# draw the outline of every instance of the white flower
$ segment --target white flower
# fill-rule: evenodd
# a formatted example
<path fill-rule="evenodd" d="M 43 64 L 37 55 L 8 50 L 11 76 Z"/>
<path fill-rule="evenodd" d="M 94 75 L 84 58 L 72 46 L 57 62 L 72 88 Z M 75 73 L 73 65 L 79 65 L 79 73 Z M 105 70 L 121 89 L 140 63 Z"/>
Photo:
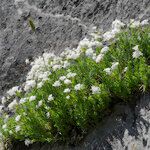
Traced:
<path fill-rule="evenodd" d="M 4 112 L 3 111 L 4 106 L 0 105 L 0 113 Z"/>
<path fill-rule="evenodd" d="M 54 71 L 55 71 L 62 68 L 62 66 L 60 65 L 55 65 L 52 67 Z"/>
<path fill-rule="evenodd" d="M 111 32 L 111 34 L 115 37 L 116 34 L 120 32 L 120 29 L 114 28 Z"/>
<path fill-rule="evenodd" d="M 24 141 L 26 146 L 28 146 L 33 143 L 31 140 L 27 139 Z"/>
<path fill-rule="evenodd" d="M 72 78 L 76 76 L 78 74 L 69 72 L 67 75 L 67 78 Z"/>
<path fill-rule="evenodd" d="M 12 110 L 17 106 L 17 102 L 15 98 L 8 106 L 9 110 Z"/>
<path fill-rule="evenodd" d="M 68 61 L 64 61 L 63 64 L 63 68 L 66 68 L 70 66 L 70 63 Z"/>
<path fill-rule="evenodd" d="M 101 50 L 101 54 L 105 54 L 109 49 L 109 47 L 107 46 L 103 47 Z"/>
<path fill-rule="evenodd" d="M 103 34 L 103 37 L 104 41 L 108 41 L 114 38 L 116 34 L 120 32 L 120 30 L 121 29 L 116 28 L 112 29 L 112 30 L 107 32 Z"/>
<path fill-rule="evenodd" d="M 31 96 L 29 99 L 30 102 L 36 100 L 36 96 Z"/>
<path fill-rule="evenodd" d="M 103 70 L 107 73 L 106 74 L 110 75 L 111 73 L 111 68 L 107 68 Z"/>
<path fill-rule="evenodd" d="M 85 53 L 86 56 L 91 57 L 92 57 L 94 52 L 92 48 L 88 48 Z"/>
<path fill-rule="evenodd" d="M 140 26 L 140 21 L 131 20 L 131 25 L 130 26 L 131 28 L 135 28 Z"/>
<path fill-rule="evenodd" d="M 18 124 L 15 129 L 16 133 L 20 131 L 21 129 L 21 128 Z"/>
<path fill-rule="evenodd" d="M 26 59 L 25 62 L 27 64 L 31 63 L 30 62 L 29 59 Z"/>
<path fill-rule="evenodd" d="M 99 94 L 100 92 L 100 88 L 96 86 L 92 86 L 91 88 L 92 92 L 92 94 Z"/>
<path fill-rule="evenodd" d="M 10 130 L 9 133 L 11 136 L 13 134 L 12 130 Z"/>
<path fill-rule="evenodd" d="M 71 50 L 73 51 L 69 50 L 67 56 L 66 54 L 66 59 L 71 59 L 75 60 L 80 56 L 81 52 L 82 51 L 78 48 L 76 49 Z"/>
<path fill-rule="evenodd" d="M 104 55 L 105 54 L 99 54 L 96 59 L 96 63 L 98 63 L 103 59 Z"/>
<path fill-rule="evenodd" d="M 119 20 L 117 18 L 116 20 L 112 22 L 112 28 L 115 29 L 122 29 L 120 28 L 125 26 L 126 25 Z"/>
<path fill-rule="evenodd" d="M 66 76 L 61 76 L 59 79 L 59 80 L 64 81 L 66 78 Z"/>
<path fill-rule="evenodd" d="M 25 91 L 29 91 L 30 89 L 35 87 L 36 85 L 36 84 L 35 80 L 28 80 L 30 81 L 26 81 L 24 89 Z"/>
<path fill-rule="evenodd" d="M 38 103 L 38 107 L 41 107 L 43 103 L 43 101 L 41 99 Z"/>
<path fill-rule="evenodd" d="M 47 118 L 50 118 L 50 112 L 47 112 L 46 114 Z"/>
<path fill-rule="evenodd" d="M 70 99 L 70 98 L 69 94 L 67 97 L 66 95 L 66 99 Z"/>
<path fill-rule="evenodd" d="M 150 24 L 149 23 L 147 18 L 145 21 L 144 19 L 141 23 L 142 26 Z"/>
<path fill-rule="evenodd" d="M 73 52 L 71 53 L 67 56 L 67 59 L 72 59 L 77 60 L 75 59 L 79 58 L 80 54 L 81 53 Z"/>
<path fill-rule="evenodd" d="M 19 89 L 19 86 L 15 86 L 17 87 L 14 87 L 7 92 L 8 95 L 11 96 L 15 95 L 17 91 L 18 93 Z"/>
<path fill-rule="evenodd" d="M 84 39 L 80 41 L 79 46 L 85 48 L 83 47 L 88 47 L 89 43 L 90 43 L 89 39 L 85 38 Z"/>
<path fill-rule="evenodd" d="M 21 115 L 17 115 L 19 116 L 16 116 L 15 120 L 16 122 L 20 121 L 21 117 Z"/>
<path fill-rule="evenodd" d="M 115 35 L 114 33 L 113 35 L 111 31 L 107 31 L 109 32 L 105 32 L 103 35 L 103 37 L 104 41 L 108 41 L 116 36 Z"/>
<path fill-rule="evenodd" d="M 90 33 L 91 36 L 96 40 L 102 37 L 100 36 L 102 35 L 100 35 L 96 33 Z"/>
<path fill-rule="evenodd" d="M 113 70 L 114 72 L 115 68 L 116 70 L 119 64 L 118 62 L 113 62 L 111 68 L 112 72 Z"/>
<path fill-rule="evenodd" d="M 132 49 L 136 51 L 140 49 L 138 47 L 140 46 L 137 45 L 132 48 Z"/>
<path fill-rule="evenodd" d="M 126 72 L 128 68 L 129 67 L 125 67 L 123 71 L 124 72 Z"/>
<path fill-rule="evenodd" d="M 41 79 L 44 80 L 46 76 L 47 79 L 50 74 L 50 72 L 46 70 L 49 68 L 53 68 L 51 67 L 57 63 L 53 63 L 53 65 L 51 65 L 52 59 L 54 59 L 55 55 L 51 53 L 44 53 L 43 56 L 41 56 L 35 59 L 31 64 L 32 67 L 29 73 L 28 73 L 26 81 L 35 80 L 37 81 L 41 81 Z M 30 89 L 31 88 L 33 87 L 29 85 L 26 85 L 26 89 L 27 87 L 26 91 Z"/>
<path fill-rule="evenodd" d="M 54 87 L 58 87 L 62 85 L 61 84 L 60 81 L 55 81 L 53 85 Z"/>
<path fill-rule="evenodd" d="M 138 57 L 143 56 L 143 53 L 141 51 L 137 50 L 138 51 L 134 51 L 132 56 L 134 57 L 132 58 L 140 58 Z"/>
<path fill-rule="evenodd" d="M 89 47 L 96 47 L 94 46 L 98 47 L 102 46 L 102 43 L 98 41 L 92 41 L 89 43 Z"/>
<path fill-rule="evenodd" d="M 19 102 L 21 104 L 25 103 L 27 100 L 26 98 L 21 98 Z"/>
<path fill-rule="evenodd" d="M 7 102 L 7 99 L 4 97 L 2 97 L 1 102 L 3 105 Z"/>
<path fill-rule="evenodd" d="M 44 82 L 50 79 L 46 78 L 43 78 L 42 81 L 44 86 Z"/>
<path fill-rule="evenodd" d="M 50 101 L 54 100 L 54 98 L 52 94 L 50 96 L 49 94 L 48 101 Z"/>
<path fill-rule="evenodd" d="M 7 124 L 4 124 L 2 127 L 3 130 L 6 130 L 7 128 Z"/>
<path fill-rule="evenodd" d="M 95 61 L 97 57 L 95 52 L 92 57 L 93 60 Z"/>
<path fill-rule="evenodd" d="M 68 88 L 64 90 L 64 93 L 69 93 L 71 90 Z"/>
<path fill-rule="evenodd" d="M 71 84 L 71 80 L 67 79 L 65 79 L 64 82 L 64 84 L 69 85 L 67 84 Z"/>
<path fill-rule="evenodd" d="M 44 83 L 43 82 L 39 82 L 37 85 L 37 88 L 42 88 L 42 87 Z"/>
<path fill-rule="evenodd" d="M 113 23 L 112 21 L 112 30 L 104 33 L 103 36 L 104 41 L 108 41 L 114 38 L 116 34 L 120 32 L 122 27 L 123 27 L 126 25 L 120 21 L 116 19 Z"/>
<path fill-rule="evenodd" d="M 52 73 L 47 71 L 46 72 L 42 72 L 44 73 L 38 75 L 38 79 L 40 80 L 41 78 L 42 81 L 46 81 L 48 78 L 48 76 Z"/>
<path fill-rule="evenodd" d="M 83 84 L 79 84 L 75 85 L 74 89 L 77 91 L 83 89 Z"/>
<path fill-rule="evenodd" d="M 139 49 L 137 44 L 136 46 L 131 49 L 135 50 L 133 53 L 132 57 L 135 58 L 140 58 L 138 57 L 143 56 L 143 54 Z"/>
<path fill-rule="evenodd" d="M 46 60 L 44 61 L 49 60 L 56 57 L 57 56 L 53 53 L 49 53 L 45 52 L 44 54 L 43 52 L 43 58 Z"/>

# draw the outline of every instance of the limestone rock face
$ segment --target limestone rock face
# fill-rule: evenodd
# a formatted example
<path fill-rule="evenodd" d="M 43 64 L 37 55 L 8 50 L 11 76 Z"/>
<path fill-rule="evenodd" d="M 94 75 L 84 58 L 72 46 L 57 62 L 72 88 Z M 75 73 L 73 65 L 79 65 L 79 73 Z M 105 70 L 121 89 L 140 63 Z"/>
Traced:
<path fill-rule="evenodd" d="M 117 18 L 125 22 L 129 21 L 129 19 L 150 19 L 150 0 L 0 0 L 0 95 L 4 94 L 6 90 L 25 81 L 25 76 L 30 67 L 24 63 L 27 57 L 31 60 L 46 51 L 49 51 L 58 54 L 66 48 L 69 47 L 76 47 L 79 41 L 84 38 L 92 26 L 96 26 L 105 30 L 110 28 L 111 22 Z M 91 131 L 80 145 L 73 147 L 54 145 L 55 146 L 37 144 L 30 147 L 25 147 L 19 144 L 14 147 L 13 150 L 47 150 L 51 149 L 60 150 L 100 150 L 106 149 L 107 150 L 146 150 L 150 149 L 150 95 L 145 95 L 137 103 L 135 109 L 123 104 L 116 106 L 112 115 L 104 120 L 97 128 Z M 34 33 L 28 23 L 29 18 L 32 18 L 36 28 Z"/>
<path fill-rule="evenodd" d="M 116 18 L 127 22 L 130 18 L 143 19 L 150 18 L 150 0 L 84 0 L 0 0 L 0 96 L 6 90 L 24 81 L 26 72 L 30 68 L 25 63 L 25 59 L 29 57 L 32 61 L 32 58 L 42 54 L 43 51 L 52 51 L 58 54 L 67 47 L 76 47 L 80 39 L 82 39 L 87 33 L 90 27 L 94 25 L 104 29 L 108 29 L 112 21 Z M 31 29 L 28 22 L 29 17 L 30 19 L 31 17 L 36 27 L 36 31 L 34 33 Z"/>

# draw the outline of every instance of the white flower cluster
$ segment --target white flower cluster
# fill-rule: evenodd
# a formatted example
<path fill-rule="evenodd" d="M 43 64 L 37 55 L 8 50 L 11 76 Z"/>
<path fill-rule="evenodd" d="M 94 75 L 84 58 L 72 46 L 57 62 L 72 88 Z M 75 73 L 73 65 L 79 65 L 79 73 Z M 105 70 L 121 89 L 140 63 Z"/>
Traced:
<path fill-rule="evenodd" d="M 14 110 L 15 108 L 18 104 L 17 100 L 15 98 L 8 106 L 9 110 Z"/>
<path fill-rule="evenodd" d="M 35 80 L 30 80 L 26 81 L 24 88 L 25 91 L 29 91 L 30 89 L 35 87 L 36 85 L 36 84 Z"/>
<path fill-rule="evenodd" d="M 15 121 L 16 119 L 16 122 L 20 121 L 21 117 L 21 115 L 17 115 L 19 116 L 16 116 Z"/>
<path fill-rule="evenodd" d="M 58 69 L 59 67 L 57 65 L 57 60 L 59 60 L 58 56 L 57 58 L 53 53 L 44 53 L 43 55 L 34 60 L 31 64 L 32 67 L 30 71 L 27 76 L 26 81 L 24 88 L 25 91 L 28 91 L 36 86 L 36 81 L 38 84 L 37 83 L 38 88 L 41 88 L 45 81 L 49 79 L 48 78 L 51 73 L 51 72 L 50 68 L 54 68 L 54 70 Z M 53 63 L 52 61 L 53 59 Z"/>
<path fill-rule="evenodd" d="M 100 54 L 97 56 L 95 61 L 97 62 L 95 63 L 98 63 L 102 60 L 104 56 L 107 52 L 109 49 L 109 48 L 110 47 L 106 46 L 102 48 Z"/>
<path fill-rule="evenodd" d="M 21 126 L 19 125 L 18 124 L 15 128 L 16 133 L 20 131 L 21 130 Z"/>
<path fill-rule="evenodd" d="M 104 41 L 108 41 L 114 38 L 116 34 L 120 32 L 121 31 L 121 27 L 122 29 L 125 25 L 125 24 L 121 22 L 122 21 L 116 19 L 113 23 L 112 21 L 112 30 L 109 31 L 103 34 L 103 37 Z"/>
<path fill-rule="evenodd" d="M 21 98 L 19 102 L 21 104 L 25 103 L 27 100 L 26 98 Z"/>
<path fill-rule="evenodd" d="M 107 73 L 105 74 L 111 75 L 112 72 L 117 69 L 117 68 L 119 64 L 119 62 L 113 62 L 111 68 L 106 68 L 103 70 Z"/>
<path fill-rule="evenodd" d="M 30 146 L 28 145 L 33 144 L 33 141 L 28 139 L 27 138 L 24 142 L 26 146 Z"/>
<path fill-rule="evenodd" d="M 61 74 L 57 79 L 52 82 L 52 87 L 57 90 L 62 90 L 62 93 L 67 100 L 70 101 L 72 97 L 72 93 L 82 92 L 86 88 L 86 84 L 79 82 L 75 82 L 78 77 L 78 72 L 74 72 L 74 71 L 68 68 L 77 61 L 78 63 L 78 57 L 83 56 L 93 61 L 93 63 L 98 65 L 103 60 L 105 55 L 110 51 L 111 51 L 107 44 L 111 40 L 121 31 L 121 29 L 125 27 L 125 24 L 118 20 L 115 20 L 112 24 L 112 28 L 110 31 L 106 32 L 101 36 L 95 27 L 93 28 L 94 32 L 90 34 L 92 35 L 91 39 L 85 38 L 80 42 L 77 48 L 72 50 L 68 49 L 64 51 L 58 56 L 52 53 L 45 53 L 41 56 L 34 60 L 31 64 L 31 69 L 27 75 L 25 83 L 20 87 L 18 86 L 14 87 L 7 92 L 7 96 L 1 98 L 0 113 L 2 113 L 8 100 L 12 99 L 11 100 L 7 107 L 8 110 L 14 112 L 17 105 L 22 105 L 27 102 L 32 103 L 36 103 L 36 109 L 42 108 L 44 106 L 46 110 L 45 114 L 48 119 L 51 116 L 50 111 L 50 106 L 45 106 L 44 105 L 46 104 L 42 96 L 38 102 L 38 96 L 34 95 L 26 96 L 35 87 L 39 89 L 42 88 L 46 81 L 50 80 L 53 72 L 56 73 L 62 68 L 65 73 Z M 131 20 L 129 26 L 132 28 L 143 26 L 148 24 L 148 20 L 143 20 L 142 22 L 138 21 Z M 119 65 L 119 62 L 113 62 L 110 68 L 106 68 L 103 70 L 107 75 L 111 75 L 113 71 L 117 69 Z M 19 115 L 15 116 L 15 121 L 17 124 L 15 128 L 16 133 L 21 130 L 21 126 L 19 124 L 23 117 L 27 115 L 25 112 L 23 115 Z M 132 48 L 133 52 L 132 57 L 136 59 L 144 54 L 139 50 L 139 46 L 137 45 Z M 97 85 L 92 85 L 90 88 L 92 95 L 98 94 L 102 94 L 102 89 Z M 49 103 L 53 102 L 57 99 L 56 94 L 51 91 L 46 98 Z M 4 131 L 7 130 L 7 125 L 6 123 L 9 116 L 5 116 L 4 124 L 2 128 Z M 19 98 L 15 95 L 22 92 L 26 97 L 24 98 Z M 26 138 L 25 143 L 27 146 L 33 142 Z M 25 63 L 28 64 L 30 63 L 29 59 L 26 59 Z M 128 68 L 124 68 L 124 72 L 126 72 Z M 96 48 L 100 49 L 98 54 Z M 13 133 L 10 131 L 11 135 Z M 16 0 L 16 2 L 18 1 L 20 0 Z"/>
<path fill-rule="evenodd" d="M 60 81 L 55 81 L 53 85 L 54 87 L 58 87 L 62 85 L 61 84 Z"/>
<path fill-rule="evenodd" d="M 74 88 L 77 92 L 78 91 L 82 89 L 83 89 L 84 85 L 82 84 L 77 84 L 77 86 L 76 84 Z"/>
<path fill-rule="evenodd" d="M 17 87 L 14 87 L 8 91 L 7 92 L 8 95 L 11 96 L 16 95 L 16 92 L 21 92 L 21 90 L 19 90 L 19 86 L 15 86 Z"/>
<path fill-rule="evenodd" d="M 119 33 L 122 28 L 124 28 L 125 24 L 119 20 L 117 18 L 116 20 L 112 22 L 112 28 L 110 31 L 106 32 L 102 35 L 97 29 L 96 27 L 92 27 L 90 35 L 92 36 L 91 39 L 85 38 L 79 42 L 78 48 L 71 50 L 69 48 L 64 51 L 59 55 L 61 56 L 57 56 L 53 53 L 49 53 L 45 52 L 42 56 L 40 56 L 37 58 L 32 62 L 29 61 L 29 59 L 26 59 L 26 64 L 32 63 L 31 64 L 31 69 L 27 75 L 23 88 L 27 93 L 32 89 L 36 87 L 41 89 L 44 84 L 49 78 L 52 72 L 60 69 L 63 68 L 67 69 L 71 64 L 71 60 L 75 60 L 77 59 L 84 53 L 86 57 L 92 58 L 96 63 L 100 63 L 103 59 L 105 55 L 109 50 L 109 47 L 105 45 L 104 47 L 103 42 L 104 41 L 109 41 L 109 40 L 114 38 L 117 33 Z M 56 80 L 53 84 L 54 87 L 58 87 L 62 85 L 61 81 L 62 82 L 67 85 L 71 84 L 72 82 L 69 78 L 75 77 L 77 73 L 70 73 L 70 72 L 65 76 L 60 76 L 60 77 L 57 82 Z M 131 20 L 128 26 L 133 27 L 131 28 L 142 26 L 149 24 L 148 20 L 139 21 Z M 7 93 L 9 97 L 14 96 L 17 92 L 21 92 L 21 89 L 17 86 L 10 89 Z M 134 50 L 133 54 L 133 58 L 137 58 L 143 55 L 141 51 L 139 50 L 138 46 L 136 46 L 132 49 Z M 108 74 L 111 74 L 113 70 L 117 67 L 118 63 L 114 64 L 113 64 L 111 68 L 107 68 L 103 70 Z M 100 53 L 97 55 L 95 50 L 95 46 L 101 48 Z M 6 103 L 6 99 L 2 98 L 2 104 Z M 24 103 L 24 100 L 20 100 L 20 103 Z M 11 107 L 13 103 L 9 106 Z"/>
<path fill-rule="evenodd" d="M 96 86 L 92 86 L 91 88 L 92 94 L 99 94 L 100 92 L 100 88 Z"/>
<path fill-rule="evenodd" d="M 36 100 L 36 96 L 31 96 L 29 99 L 30 102 Z"/>
<path fill-rule="evenodd" d="M 85 38 L 79 42 L 78 48 L 76 49 L 88 48 L 86 49 L 91 48 L 93 48 L 91 47 L 98 46 L 96 47 L 102 46 L 102 43 L 95 39 L 95 37 L 94 37 L 90 40 L 86 38 Z M 98 33 L 97 36 L 99 36 Z"/>
<path fill-rule="evenodd" d="M 112 23 L 112 30 L 109 31 L 103 34 L 103 37 L 104 41 L 108 41 L 114 38 L 116 34 L 120 32 L 121 30 L 121 28 L 125 27 L 125 24 L 119 20 L 117 19 L 113 22 Z M 147 25 L 149 24 L 148 20 L 144 20 L 140 22 L 141 21 L 137 21 L 133 19 L 131 19 L 130 22 L 129 26 L 132 28 L 134 28 Z"/>
<path fill-rule="evenodd" d="M 141 22 L 133 19 L 131 19 L 130 22 L 129 26 L 132 28 L 136 28 L 142 26 L 148 25 L 149 23 L 147 19 L 142 21 Z"/>
<path fill-rule="evenodd" d="M 137 45 L 131 49 L 135 50 L 134 51 L 132 56 L 134 57 L 132 58 L 140 58 L 138 57 L 143 56 L 143 53 L 139 50 L 139 46 Z"/>
<path fill-rule="evenodd" d="M 28 92 L 28 91 L 37 86 L 37 88 L 41 88 L 44 84 L 45 81 L 47 81 L 52 72 L 60 69 L 69 67 L 71 64 L 71 60 L 75 60 L 79 58 L 84 52 L 86 57 L 92 58 L 97 63 L 98 63 L 102 61 L 105 55 L 109 50 L 109 46 L 103 46 L 102 42 L 105 41 L 109 41 L 110 39 L 114 38 L 116 34 L 120 32 L 120 30 L 126 25 L 120 21 L 116 19 L 112 24 L 112 30 L 109 31 L 101 35 L 97 31 L 95 27 L 93 29 L 94 33 L 91 33 L 92 37 L 91 39 L 85 38 L 79 42 L 78 48 L 71 50 L 69 48 L 64 51 L 58 56 L 52 53 L 45 53 L 41 56 L 34 60 L 31 64 L 32 67 L 29 73 L 28 73 L 26 82 L 24 88 L 24 90 Z M 53 84 L 54 87 L 58 87 L 62 84 L 59 82 L 63 80 L 65 84 L 69 84 L 72 82 L 70 82 L 63 76 L 61 77 L 60 77 L 60 81 L 57 81 Z M 101 48 L 100 54 L 97 55 L 95 50 L 95 46 Z M 140 24 L 145 25 L 149 22 L 145 20 L 140 23 Z M 140 51 L 135 51 L 136 55 Z M 98 39 L 103 38 L 103 40 L 101 41 Z M 26 60 L 26 64 L 30 62 Z M 110 70 L 106 69 L 107 73 L 108 72 Z M 67 78 L 69 78 L 68 75 Z M 133 20 L 132 23 L 133 25 Z"/>
<path fill-rule="evenodd" d="M 50 101 L 54 100 L 54 98 L 52 94 L 50 94 L 48 98 L 48 101 Z"/>

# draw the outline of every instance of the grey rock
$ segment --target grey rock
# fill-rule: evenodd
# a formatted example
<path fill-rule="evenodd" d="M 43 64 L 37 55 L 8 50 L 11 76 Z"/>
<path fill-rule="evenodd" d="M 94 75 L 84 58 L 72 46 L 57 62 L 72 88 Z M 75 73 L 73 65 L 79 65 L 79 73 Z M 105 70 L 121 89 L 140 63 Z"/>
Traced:
<path fill-rule="evenodd" d="M 50 51 L 58 54 L 62 51 L 67 47 L 76 47 L 78 43 L 87 33 L 90 27 L 97 26 L 105 30 L 109 28 L 113 20 L 117 18 L 124 21 L 127 21 L 132 18 L 139 19 L 143 19 L 150 18 L 150 0 L 83 0 L 50 0 L 52 1 L 46 0 L 0 0 L 0 96 L 8 89 L 12 87 L 25 81 L 25 76 L 30 67 L 25 64 L 25 59 L 28 58 L 32 59 L 43 53 L 43 51 Z M 36 31 L 34 32 L 31 30 L 27 20 L 31 17 L 36 27 Z"/>
<path fill-rule="evenodd" d="M 25 81 L 25 76 L 30 67 L 24 63 L 26 58 L 32 59 L 40 55 L 45 51 L 49 51 L 58 54 L 67 47 L 76 47 L 80 40 L 87 35 L 88 31 L 92 26 L 96 26 L 105 30 L 109 29 L 112 21 L 116 18 L 126 22 L 130 19 L 150 19 L 150 0 L 24 0 L 16 2 L 20 0 L 0 0 L 0 95 L 4 94 L 6 90 Z M 66 146 L 59 144 L 50 145 L 46 144 L 36 144 L 29 147 L 25 147 L 21 144 L 17 145 L 13 150 L 47 150 L 51 149 L 56 150 L 85 150 L 140 150 L 146 150 L 150 149 L 150 132 L 149 128 L 150 118 L 150 96 L 145 94 L 137 104 L 135 109 L 129 107 L 128 105 L 122 104 L 117 105 L 114 109 L 114 113 L 109 117 L 108 117 L 94 129 L 90 131 L 81 144 L 76 146 Z M 32 31 L 28 23 L 29 17 L 31 17 L 36 27 L 36 32 Z"/>

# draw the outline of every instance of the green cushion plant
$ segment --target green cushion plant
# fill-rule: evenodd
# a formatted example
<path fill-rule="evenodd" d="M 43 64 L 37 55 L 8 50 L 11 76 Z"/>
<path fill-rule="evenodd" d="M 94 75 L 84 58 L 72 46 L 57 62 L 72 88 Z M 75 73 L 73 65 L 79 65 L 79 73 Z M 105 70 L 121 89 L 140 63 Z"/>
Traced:
<path fill-rule="evenodd" d="M 137 21 L 132 21 L 128 26 L 118 20 L 117 20 L 112 23 L 112 29 L 102 35 L 96 28 L 91 28 L 93 30 L 89 39 L 86 38 L 81 41 L 76 49 L 63 51 L 59 57 L 51 53 L 45 53 L 40 57 L 31 63 L 32 67 L 30 72 L 28 73 L 26 82 L 22 85 L 11 89 L 7 92 L 6 96 L 2 98 L 0 125 L 0 130 L 2 139 L 7 139 L 25 141 L 26 146 L 34 142 L 50 142 L 60 140 L 64 141 L 70 139 L 72 135 L 76 133 L 80 135 L 86 133 L 91 126 L 93 126 L 103 118 L 107 113 L 112 103 L 116 103 L 118 101 L 128 102 L 132 101 L 135 93 L 140 93 L 148 91 L 150 87 L 150 27 L 147 20 L 141 22 Z M 29 63 L 28 59 L 25 63 Z"/>

